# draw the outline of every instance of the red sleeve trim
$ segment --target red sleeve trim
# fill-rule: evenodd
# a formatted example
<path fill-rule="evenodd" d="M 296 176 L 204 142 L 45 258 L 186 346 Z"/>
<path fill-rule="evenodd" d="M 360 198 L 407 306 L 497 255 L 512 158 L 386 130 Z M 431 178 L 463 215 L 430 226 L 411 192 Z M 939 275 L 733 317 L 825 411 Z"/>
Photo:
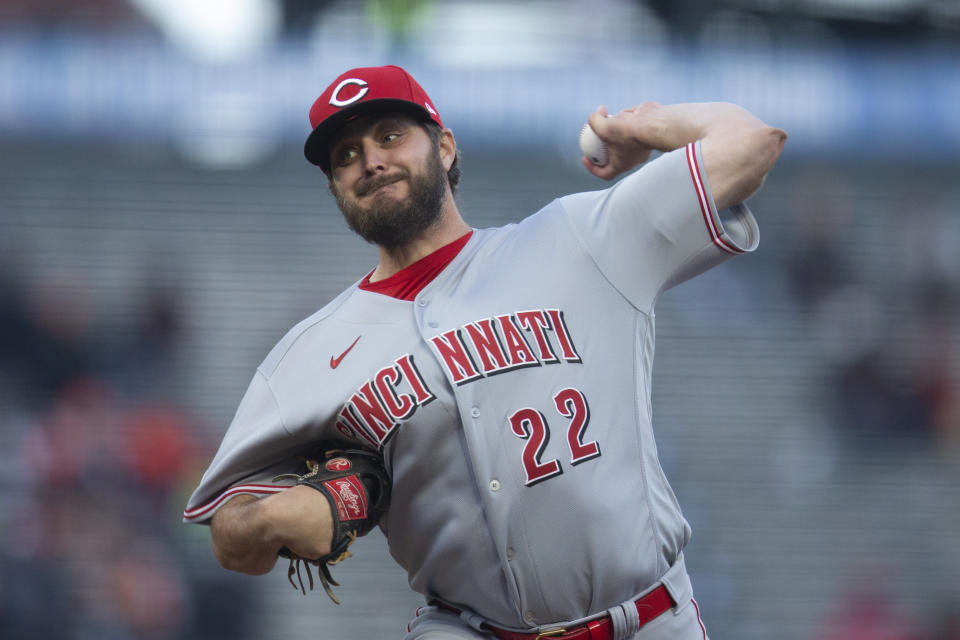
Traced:
<path fill-rule="evenodd" d="M 689 143 L 686 147 L 686 154 L 689 168 L 696 192 L 700 209 L 712 241 L 722 250 L 733 255 L 742 255 L 745 251 L 731 244 L 723 237 L 718 228 L 718 222 L 714 219 L 704 183 L 696 157 L 695 143 Z"/>
<path fill-rule="evenodd" d="M 239 494 L 244 494 L 267 495 L 278 493 L 289 488 L 293 485 L 277 485 L 247 484 L 232 487 L 208 502 L 194 508 L 185 510 L 183 516 L 185 520 L 197 520 L 202 518 L 220 506 L 227 500 Z"/>

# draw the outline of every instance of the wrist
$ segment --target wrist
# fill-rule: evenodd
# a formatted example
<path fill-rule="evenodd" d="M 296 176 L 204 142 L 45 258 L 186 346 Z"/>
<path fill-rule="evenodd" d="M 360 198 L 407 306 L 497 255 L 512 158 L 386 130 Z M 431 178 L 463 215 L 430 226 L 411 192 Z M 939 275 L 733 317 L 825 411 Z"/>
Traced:
<path fill-rule="evenodd" d="M 704 137 L 706 131 L 705 120 L 701 105 L 691 104 L 675 104 L 671 105 L 657 105 L 651 109 L 645 121 L 644 142 L 657 151 L 666 152 L 681 148 L 688 144 Z"/>
<path fill-rule="evenodd" d="M 257 501 L 246 516 L 250 519 L 251 527 L 265 553 L 275 553 L 285 546 L 290 546 L 289 532 L 293 523 L 290 519 L 291 511 L 289 498 L 286 494 L 295 488 L 291 488 Z"/>
<path fill-rule="evenodd" d="M 321 492 L 311 487 L 300 485 L 288 489 L 263 500 L 262 510 L 259 516 L 262 520 L 261 538 L 265 547 L 275 554 L 284 547 L 299 556 L 306 558 L 316 558 L 326 555 L 330 550 L 332 535 L 332 523 L 331 508 L 327 497 Z"/>

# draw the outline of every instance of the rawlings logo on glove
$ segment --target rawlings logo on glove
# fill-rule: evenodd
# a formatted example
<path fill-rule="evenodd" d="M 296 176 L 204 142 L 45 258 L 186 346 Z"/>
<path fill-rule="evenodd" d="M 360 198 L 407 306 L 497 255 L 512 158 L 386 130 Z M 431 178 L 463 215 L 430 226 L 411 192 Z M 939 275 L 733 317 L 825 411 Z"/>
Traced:
<path fill-rule="evenodd" d="M 327 489 L 328 495 L 332 497 L 340 520 L 354 520 L 367 518 L 367 507 L 364 497 L 365 492 L 362 485 L 356 475 L 346 478 L 324 482 L 323 486 Z"/>
<path fill-rule="evenodd" d="M 284 474 L 274 478 L 274 482 L 281 480 L 294 480 L 297 485 L 307 485 L 322 493 L 329 501 L 333 522 L 333 533 L 330 553 L 320 558 L 301 558 L 285 547 L 279 551 L 279 556 L 291 559 L 287 578 L 294 587 L 293 574 L 297 575 L 301 592 L 306 593 L 300 571 L 301 562 L 305 565 L 311 591 L 314 587 L 310 564 L 316 565 L 325 591 L 336 604 L 340 604 L 329 585 L 340 586 L 332 577 L 327 566 L 337 564 L 352 555 L 348 548 L 358 537 L 366 534 L 375 527 L 389 506 L 390 494 L 390 481 L 380 457 L 372 452 L 358 449 L 339 449 L 332 442 L 320 446 L 316 457 L 304 459 L 306 470 L 301 474 Z"/>

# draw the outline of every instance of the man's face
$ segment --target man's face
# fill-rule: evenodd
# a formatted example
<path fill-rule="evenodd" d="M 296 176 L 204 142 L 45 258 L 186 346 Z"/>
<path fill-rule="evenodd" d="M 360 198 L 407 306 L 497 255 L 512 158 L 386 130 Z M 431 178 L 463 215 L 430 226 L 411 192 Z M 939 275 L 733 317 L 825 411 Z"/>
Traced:
<path fill-rule="evenodd" d="M 367 241 L 389 249 L 404 246 L 439 220 L 446 195 L 447 181 L 439 150 L 421 125 L 407 116 L 396 114 L 376 114 L 359 118 L 346 125 L 330 146 L 331 171 L 330 182 L 331 190 L 350 228 Z"/>

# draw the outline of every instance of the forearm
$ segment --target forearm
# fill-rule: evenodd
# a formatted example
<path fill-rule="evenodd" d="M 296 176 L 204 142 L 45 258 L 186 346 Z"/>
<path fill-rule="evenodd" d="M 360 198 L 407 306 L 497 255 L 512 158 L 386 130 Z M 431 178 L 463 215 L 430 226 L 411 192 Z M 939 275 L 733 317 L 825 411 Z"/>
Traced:
<path fill-rule="evenodd" d="M 211 522 L 211 531 L 215 556 L 224 568 L 244 573 L 259 575 L 269 572 L 275 564 L 278 552 L 283 546 L 303 558 L 317 558 L 327 555 L 330 551 L 333 528 L 333 522 L 328 501 L 319 491 L 307 486 L 296 486 L 260 500 L 246 494 L 233 498 L 216 513 Z"/>
<path fill-rule="evenodd" d="M 681 148 L 689 143 L 700 141 L 705 170 L 717 207 L 721 209 L 743 201 L 759 188 L 781 152 L 786 138 L 784 131 L 767 125 L 744 108 L 730 103 L 689 103 L 665 105 L 649 102 L 608 117 L 602 108 L 590 116 L 590 124 L 610 149 L 610 160 L 607 166 L 596 167 L 585 161 L 585 166 L 598 177 L 611 179 L 647 160 L 653 150 L 666 152 Z"/>
<path fill-rule="evenodd" d="M 265 517 L 263 501 L 249 495 L 241 495 L 232 499 L 215 513 L 210 524 L 214 554 L 221 565 L 226 569 L 256 575 L 264 574 L 270 571 L 276 563 L 277 553 L 281 546 L 272 536 L 271 528 Z"/>
<path fill-rule="evenodd" d="M 645 116 L 638 119 L 633 135 L 637 143 L 645 145 L 652 149 L 665 152 L 674 150 L 696 141 L 734 131 L 742 131 L 764 127 L 764 123 L 745 109 L 732 103 L 711 102 L 709 103 L 686 103 L 663 105 L 648 103 L 627 111 L 635 112 Z"/>

